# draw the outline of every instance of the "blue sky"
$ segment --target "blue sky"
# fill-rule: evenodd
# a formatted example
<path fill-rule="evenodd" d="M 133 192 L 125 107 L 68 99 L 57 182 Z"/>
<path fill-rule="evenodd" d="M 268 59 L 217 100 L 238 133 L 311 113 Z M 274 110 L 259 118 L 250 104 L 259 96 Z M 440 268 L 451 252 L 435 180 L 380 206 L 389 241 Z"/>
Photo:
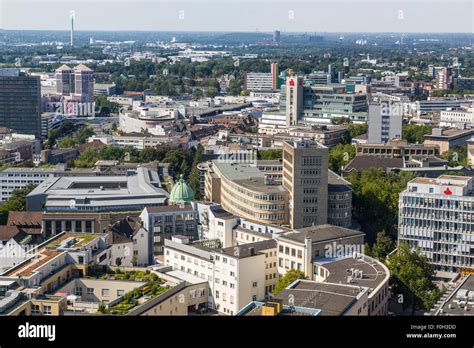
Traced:
<path fill-rule="evenodd" d="M 386 0 L 214 0 L 46 0 L 0 0 L 0 29 L 32 29 L 65 30 L 69 29 L 69 14 L 72 9 L 76 15 L 75 25 L 77 30 L 112 30 L 187 31 L 272 31 L 277 29 L 287 32 L 462 32 L 474 32 L 474 18 L 473 0 L 404 0 L 400 1 Z"/>

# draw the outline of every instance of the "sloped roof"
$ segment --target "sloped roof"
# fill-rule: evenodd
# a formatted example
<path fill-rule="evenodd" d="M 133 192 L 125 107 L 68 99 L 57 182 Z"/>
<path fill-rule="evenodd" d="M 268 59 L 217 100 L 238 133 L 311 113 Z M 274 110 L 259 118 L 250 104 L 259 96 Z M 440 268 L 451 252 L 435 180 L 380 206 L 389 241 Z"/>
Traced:
<path fill-rule="evenodd" d="M 380 168 L 385 171 L 392 168 L 403 168 L 403 158 L 385 158 L 369 155 L 360 155 L 362 156 L 357 156 L 350 162 L 347 165 L 344 169 L 344 172 L 348 172 L 352 170 L 361 171 L 365 169 L 372 168 Z"/>

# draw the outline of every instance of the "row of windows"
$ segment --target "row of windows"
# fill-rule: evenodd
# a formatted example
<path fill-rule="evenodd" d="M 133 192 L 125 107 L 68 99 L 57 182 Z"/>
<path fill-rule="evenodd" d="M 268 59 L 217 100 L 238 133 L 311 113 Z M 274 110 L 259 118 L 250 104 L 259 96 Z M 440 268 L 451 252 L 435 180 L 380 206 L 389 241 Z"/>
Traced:
<path fill-rule="evenodd" d="M 321 156 L 303 156 L 302 159 L 302 165 L 305 166 L 320 166 L 322 162 L 321 160 Z"/>
<path fill-rule="evenodd" d="M 290 255 L 301 259 L 302 257 L 302 250 L 288 247 L 287 246 L 279 245 L 279 251 L 280 253 L 284 253 L 286 255 Z"/>
<path fill-rule="evenodd" d="M 303 272 L 302 263 L 297 262 L 293 261 L 287 259 L 279 258 L 279 267 L 287 269 L 295 269 Z"/>

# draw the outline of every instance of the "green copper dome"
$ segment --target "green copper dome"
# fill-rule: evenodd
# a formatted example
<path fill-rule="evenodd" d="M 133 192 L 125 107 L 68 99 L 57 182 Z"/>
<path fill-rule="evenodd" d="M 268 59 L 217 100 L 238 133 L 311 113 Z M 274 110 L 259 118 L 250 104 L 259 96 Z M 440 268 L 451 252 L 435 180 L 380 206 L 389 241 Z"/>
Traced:
<path fill-rule="evenodd" d="M 184 179 L 183 175 L 180 175 L 180 179 L 176 182 L 171 191 L 169 201 L 170 204 L 180 204 L 193 201 L 194 199 L 194 194 L 193 190 L 187 183 Z"/>

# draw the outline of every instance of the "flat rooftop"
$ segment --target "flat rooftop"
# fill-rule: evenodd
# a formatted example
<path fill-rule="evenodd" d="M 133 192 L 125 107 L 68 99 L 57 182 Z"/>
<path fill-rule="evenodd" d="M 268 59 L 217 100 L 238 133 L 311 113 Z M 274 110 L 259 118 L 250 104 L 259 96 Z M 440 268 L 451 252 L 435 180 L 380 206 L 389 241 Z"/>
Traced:
<path fill-rule="evenodd" d="M 27 195 L 27 205 L 29 210 L 39 210 L 42 206 L 49 210 L 65 209 L 70 210 L 82 206 L 102 208 L 114 207 L 122 209 L 127 206 L 140 206 L 142 210 L 144 205 L 162 205 L 169 195 L 162 187 L 157 173 L 141 166 L 135 175 L 123 176 L 82 176 L 52 177 L 47 179 L 37 186 L 32 192 Z M 72 200 L 74 201 L 71 207 Z"/>
<path fill-rule="evenodd" d="M 263 241 L 243 244 L 222 249 L 220 249 L 220 252 L 231 257 L 236 257 L 240 259 L 260 254 L 261 251 L 266 250 L 277 247 L 277 243 L 275 239 L 269 239 Z M 252 254 L 252 249 L 253 251 L 254 254 Z"/>
<path fill-rule="evenodd" d="M 225 162 L 213 161 L 213 166 L 217 167 L 224 177 L 238 185 L 250 190 L 265 193 L 286 193 L 286 190 L 280 185 L 267 185 L 265 181 L 265 176 L 256 165 L 247 163 Z"/>
<path fill-rule="evenodd" d="M 62 233 L 48 240 L 39 246 L 38 250 L 27 259 L 16 266 L 14 266 L 5 272 L 2 276 L 21 277 L 27 277 L 35 273 L 38 268 L 47 263 L 67 250 L 76 249 L 76 250 L 85 247 L 92 242 L 105 235 L 103 234 L 81 233 Z"/>
<path fill-rule="evenodd" d="M 173 270 L 165 273 L 168 275 L 179 279 L 180 279 L 187 282 L 191 284 L 199 284 L 208 281 L 188 273 L 184 272 L 180 270 Z"/>
<path fill-rule="evenodd" d="M 275 298 L 282 300 L 284 305 L 289 305 L 289 299 L 293 298 L 293 306 L 306 308 L 319 309 L 322 316 L 337 316 L 344 315 L 360 297 L 364 293 L 369 289 L 363 287 L 342 285 L 331 283 L 322 283 L 311 281 L 306 281 L 302 280 L 297 282 L 291 286 L 275 295 Z"/>
<path fill-rule="evenodd" d="M 325 280 L 325 282 L 348 285 L 352 285 L 366 287 L 370 289 L 374 289 L 384 282 L 389 275 L 387 269 L 379 262 L 374 259 L 363 256 L 357 258 L 351 257 L 314 259 L 312 264 L 321 266 L 329 271 L 329 275 Z M 362 271 L 362 277 L 353 277 L 350 283 L 347 282 L 348 278 L 351 274 L 351 269 Z"/>
<path fill-rule="evenodd" d="M 436 305 L 435 308 L 431 310 L 430 315 L 445 316 L 474 316 L 474 274 L 472 274 L 465 276 L 455 288 L 450 291 L 448 290 L 443 297 L 444 301 L 440 304 Z"/>
<path fill-rule="evenodd" d="M 455 128 L 447 128 L 442 130 L 441 134 L 428 134 L 424 135 L 425 139 L 436 138 L 440 139 L 447 138 L 454 138 L 460 136 L 467 136 L 474 133 L 474 128 L 463 129 Z"/>
<path fill-rule="evenodd" d="M 463 187 L 468 184 L 471 177 L 454 176 L 448 175 L 442 175 L 437 178 L 418 177 L 409 182 L 415 184 L 437 185 L 438 186 L 446 186 L 446 185 L 458 187 Z"/>
<path fill-rule="evenodd" d="M 364 236 L 364 233 L 359 231 L 337 226 L 326 224 L 321 224 L 323 225 L 312 226 L 299 229 L 289 232 L 282 234 L 280 234 L 280 238 L 300 243 L 304 243 L 306 238 L 310 238 L 312 241 L 312 243 L 317 243 L 342 238 L 353 236 Z"/>

